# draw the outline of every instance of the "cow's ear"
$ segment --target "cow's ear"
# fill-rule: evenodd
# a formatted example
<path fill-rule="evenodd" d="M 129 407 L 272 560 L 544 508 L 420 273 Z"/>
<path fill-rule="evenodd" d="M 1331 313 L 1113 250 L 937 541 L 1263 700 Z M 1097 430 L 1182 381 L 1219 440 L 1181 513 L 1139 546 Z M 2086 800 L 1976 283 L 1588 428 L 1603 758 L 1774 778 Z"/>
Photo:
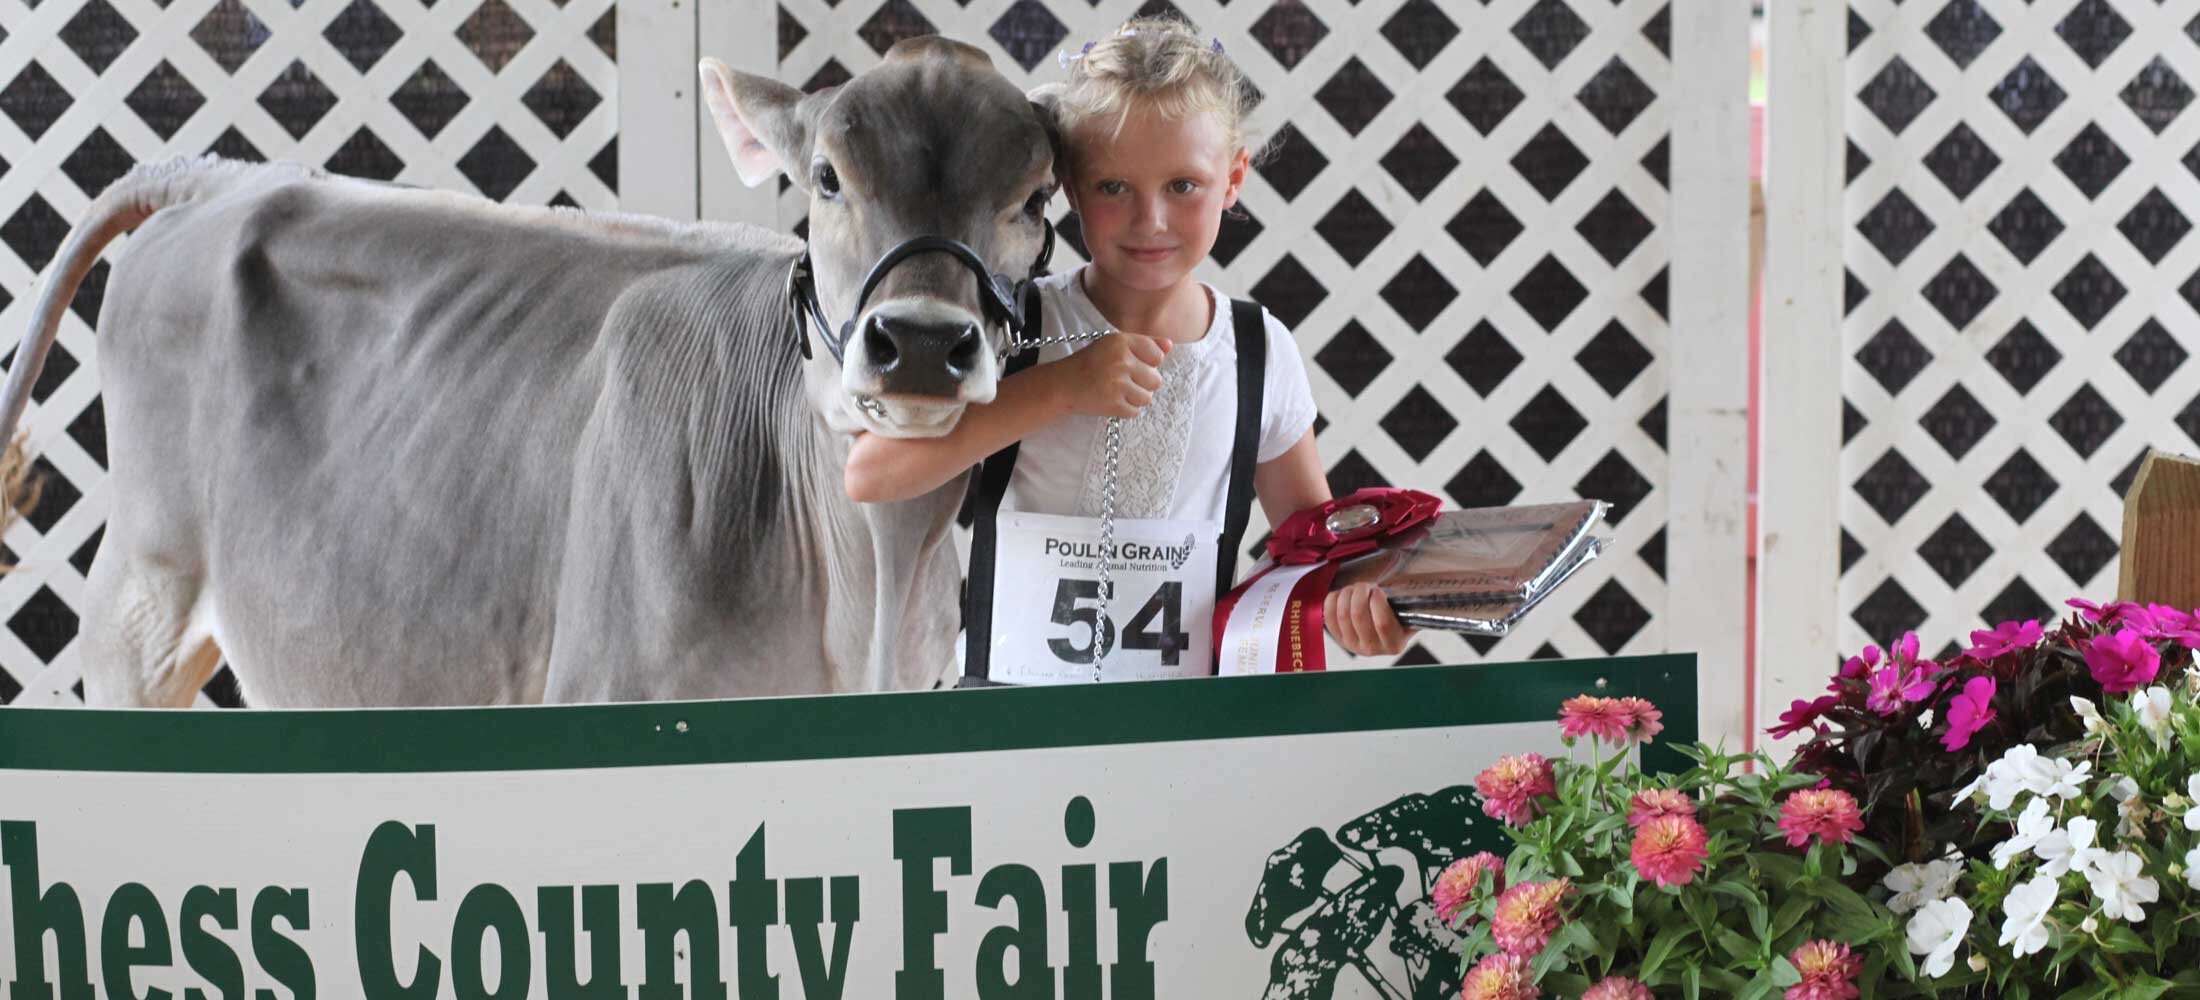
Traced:
<path fill-rule="evenodd" d="M 787 170 L 788 165 L 801 163 L 807 139 L 807 126 L 800 113 L 801 91 L 769 78 L 733 71 L 717 58 L 705 58 L 698 64 L 701 88 L 712 117 L 741 181 L 753 189 L 784 170 L 799 184 L 804 180 L 802 170 Z"/>
<path fill-rule="evenodd" d="M 1056 171 L 1059 176 L 1065 163 L 1064 154 L 1064 138 L 1059 122 L 1057 109 L 1066 87 L 1060 83 L 1048 83 L 1033 88 L 1027 92 L 1027 99 L 1045 129 L 1056 167 Z"/>

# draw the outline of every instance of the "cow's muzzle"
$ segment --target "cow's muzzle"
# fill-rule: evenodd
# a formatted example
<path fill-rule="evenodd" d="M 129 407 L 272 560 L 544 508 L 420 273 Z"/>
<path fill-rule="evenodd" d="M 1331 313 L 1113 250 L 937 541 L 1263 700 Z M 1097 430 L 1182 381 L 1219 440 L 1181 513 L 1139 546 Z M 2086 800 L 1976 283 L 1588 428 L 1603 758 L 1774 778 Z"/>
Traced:
<path fill-rule="evenodd" d="M 861 322 L 862 358 L 868 370 L 865 375 L 896 394 L 956 398 L 962 395 L 966 381 L 984 369 L 983 337 L 978 324 L 958 317 L 962 310 L 932 316 L 945 310 L 924 308 L 932 303 L 911 303 L 909 308 L 895 308 L 903 303 L 893 302 L 881 306 Z"/>

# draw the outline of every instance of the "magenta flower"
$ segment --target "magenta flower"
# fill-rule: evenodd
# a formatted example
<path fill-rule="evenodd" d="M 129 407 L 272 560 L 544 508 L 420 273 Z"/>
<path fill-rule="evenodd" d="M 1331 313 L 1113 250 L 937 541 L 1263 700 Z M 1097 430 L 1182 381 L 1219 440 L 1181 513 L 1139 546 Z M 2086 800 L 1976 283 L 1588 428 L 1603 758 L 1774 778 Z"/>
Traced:
<path fill-rule="evenodd" d="M 1977 676 L 1966 681 L 1963 690 L 1952 699 L 1948 712 L 1948 726 L 1941 740 L 1948 751 L 1953 752 L 1964 749 L 1974 735 L 1997 717 L 1990 705 L 1996 691 L 1996 683 L 1992 677 Z"/>
<path fill-rule="evenodd" d="M 1838 696 L 1826 695 L 1811 701 L 1794 700 L 1789 709 L 1780 714 L 1780 724 L 1767 730 L 1768 734 L 1777 739 L 1782 739 L 1813 726 L 1817 720 L 1839 703 Z"/>
<path fill-rule="evenodd" d="M 1849 680 L 1865 680 L 1882 659 L 1882 652 L 1878 646 L 1867 646 L 1861 653 L 1845 661 L 1835 681 L 1829 684 L 1829 691 L 1840 695 L 1843 686 L 1842 682 Z"/>
<path fill-rule="evenodd" d="M 1906 703 L 1920 701 L 1930 696 L 1934 688 L 1927 666 L 1937 670 L 1937 665 L 1926 661 L 1905 671 L 1896 663 L 1890 663 L 1873 672 L 1866 698 L 1866 706 L 1882 716 L 1894 714 Z"/>
<path fill-rule="evenodd" d="M 2127 693 L 2153 681 L 2159 673 L 2160 655 L 2145 637 L 2135 630 L 2124 629 L 2113 633 L 2096 637 L 2087 644 L 2084 653 L 2091 675 L 2108 693 L 2117 694 Z"/>
<path fill-rule="evenodd" d="M 1976 630 L 1970 633 L 1972 648 L 1966 651 L 1968 656 L 1984 661 L 2030 648 L 2039 642 L 2044 632 L 2037 621 L 2010 621 L 2001 623 L 1991 630 Z"/>

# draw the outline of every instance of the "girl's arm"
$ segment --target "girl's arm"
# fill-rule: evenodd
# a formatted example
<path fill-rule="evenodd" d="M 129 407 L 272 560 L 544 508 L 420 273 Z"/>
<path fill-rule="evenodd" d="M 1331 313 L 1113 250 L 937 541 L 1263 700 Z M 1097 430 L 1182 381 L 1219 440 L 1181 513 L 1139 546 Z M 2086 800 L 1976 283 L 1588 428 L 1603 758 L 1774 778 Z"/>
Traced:
<path fill-rule="evenodd" d="M 1413 632 L 1397 620 L 1379 586 L 1361 582 L 1330 593 L 1325 600 L 1324 624 L 1344 648 L 1356 655 L 1393 655 L 1403 652 Z M 1291 514 L 1331 498 L 1311 427 L 1295 445 L 1274 459 L 1257 466 L 1254 487 L 1271 525 Z"/>
<path fill-rule="evenodd" d="M 1161 384 L 1158 366 L 1167 352 L 1167 342 L 1136 334 L 1113 334 L 1060 361 L 1039 365 L 1001 381 L 993 402 L 969 406 L 951 433 L 937 438 L 903 439 L 862 432 L 854 436 L 844 471 L 844 487 L 851 500 L 872 503 L 905 500 L 931 492 L 995 452 L 1065 414 L 1084 413 L 1106 416 L 1135 416 Z"/>

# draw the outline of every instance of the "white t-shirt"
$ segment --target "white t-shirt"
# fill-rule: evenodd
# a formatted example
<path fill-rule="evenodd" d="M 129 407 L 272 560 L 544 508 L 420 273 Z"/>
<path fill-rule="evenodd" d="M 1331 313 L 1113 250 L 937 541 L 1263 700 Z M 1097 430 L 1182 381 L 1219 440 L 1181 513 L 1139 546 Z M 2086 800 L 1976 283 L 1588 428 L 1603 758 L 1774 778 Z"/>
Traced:
<path fill-rule="evenodd" d="M 1237 351 L 1230 299 L 1202 283 L 1213 305 L 1213 319 L 1204 338 L 1173 345 L 1161 368 L 1164 384 L 1138 416 L 1123 422 L 1115 516 L 1128 519 L 1207 519 L 1224 523 L 1237 413 Z M 1105 466 L 1105 417 L 1074 415 L 1056 420 L 1023 438 L 1001 510 L 1099 517 Z M 1302 357 L 1288 329 L 1270 313 L 1265 318 L 1267 345 L 1257 462 L 1272 461 L 1298 442 L 1310 428 L 1316 415 Z M 1037 285 L 1043 301 L 1043 337 L 1106 331 L 1112 326 L 1083 290 L 1080 269 L 1039 279 Z M 1041 347 L 1040 364 L 1059 360 L 1095 341 Z"/>

